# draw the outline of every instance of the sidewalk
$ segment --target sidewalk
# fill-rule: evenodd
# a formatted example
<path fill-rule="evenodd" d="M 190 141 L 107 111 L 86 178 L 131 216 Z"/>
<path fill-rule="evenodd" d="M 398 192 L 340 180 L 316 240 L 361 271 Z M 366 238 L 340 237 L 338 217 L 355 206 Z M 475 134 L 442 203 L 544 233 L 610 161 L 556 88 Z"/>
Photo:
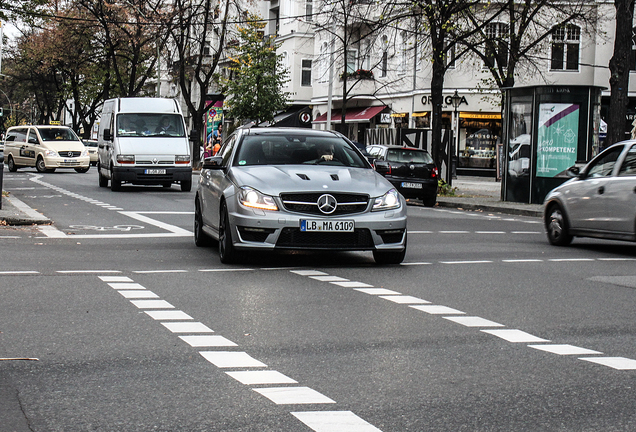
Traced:
<path fill-rule="evenodd" d="M 457 188 L 455 197 L 438 197 L 438 206 L 443 207 L 467 210 L 477 210 L 486 212 L 542 217 L 542 205 L 507 202 L 500 201 L 501 187 L 501 182 L 496 182 L 494 178 L 461 176 L 452 180 L 452 187 Z M 47 224 L 52 223 L 48 218 L 29 207 L 17 198 L 10 195 L 2 197 L 2 209 L 0 209 L 0 225 L 18 225 Z"/>

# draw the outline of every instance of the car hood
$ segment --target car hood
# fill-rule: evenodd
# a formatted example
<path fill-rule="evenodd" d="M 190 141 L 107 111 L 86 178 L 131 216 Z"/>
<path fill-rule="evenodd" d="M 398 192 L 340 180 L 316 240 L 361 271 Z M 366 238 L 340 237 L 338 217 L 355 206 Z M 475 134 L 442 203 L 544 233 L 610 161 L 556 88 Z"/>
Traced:
<path fill-rule="evenodd" d="M 52 140 L 44 142 L 46 148 L 57 151 L 84 151 L 85 147 L 82 142 L 78 141 L 53 140 Z"/>
<path fill-rule="evenodd" d="M 279 166 L 260 166 L 232 167 L 232 175 L 238 186 L 250 186 L 267 195 L 277 196 L 282 193 L 291 192 L 345 192 L 367 194 L 372 197 L 382 196 L 394 186 L 372 169 L 340 167 L 334 167 L 307 165 L 281 165 Z"/>

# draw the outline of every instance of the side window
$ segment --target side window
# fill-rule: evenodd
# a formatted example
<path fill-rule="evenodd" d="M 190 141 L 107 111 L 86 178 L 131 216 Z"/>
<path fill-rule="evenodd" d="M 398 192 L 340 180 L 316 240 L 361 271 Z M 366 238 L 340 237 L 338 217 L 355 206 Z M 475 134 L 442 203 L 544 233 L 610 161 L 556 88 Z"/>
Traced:
<path fill-rule="evenodd" d="M 587 172 L 587 177 L 596 178 L 602 177 L 606 177 L 611 175 L 616 164 L 616 162 L 622 151 L 625 147 L 619 146 L 605 152 L 597 159 L 593 163 L 590 167 Z"/>
<path fill-rule="evenodd" d="M 232 153 L 234 146 L 236 142 L 236 135 L 233 135 L 227 140 L 219 150 L 218 154 L 216 155 L 222 157 L 222 165 L 226 166 L 229 165 L 229 159 Z"/>
<path fill-rule="evenodd" d="M 619 171 L 619 176 L 636 176 L 636 145 L 633 145 L 628 152 L 624 161 Z"/>
<path fill-rule="evenodd" d="M 16 134 L 15 142 L 26 142 L 28 128 L 20 128 L 15 130 Z"/>
<path fill-rule="evenodd" d="M 7 135 L 5 141 L 8 142 L 16 141 L 17 133 L 15 130 L 12 130 L 7 133 Z"/>

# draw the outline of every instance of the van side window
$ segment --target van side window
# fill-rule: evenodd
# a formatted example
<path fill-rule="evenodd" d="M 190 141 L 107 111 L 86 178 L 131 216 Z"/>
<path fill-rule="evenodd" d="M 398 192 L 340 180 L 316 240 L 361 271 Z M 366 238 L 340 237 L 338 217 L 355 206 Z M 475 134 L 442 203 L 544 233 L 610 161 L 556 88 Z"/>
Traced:
<path fill-rule="evenodd" d="M 39 144 L 38 138 L 34 129 L 30 129 L 29 132 L 28 139 L 28 143 L 31 144 Z"/>
<path fill-rule="evenodd" d="M 15 134 L 15 140 L 13 141 L 20 142 L 26 142 L 28 128 L 19 128 L 14 130 Z"/>

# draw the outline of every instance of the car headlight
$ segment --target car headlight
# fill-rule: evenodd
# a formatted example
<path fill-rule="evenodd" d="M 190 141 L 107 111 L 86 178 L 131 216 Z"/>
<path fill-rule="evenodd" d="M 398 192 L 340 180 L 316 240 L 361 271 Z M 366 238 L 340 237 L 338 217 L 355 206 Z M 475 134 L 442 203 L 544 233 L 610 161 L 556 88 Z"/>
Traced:
<path fill-rule="evenodd" d="M 396 189 L 390 189 L 387 193 L 380 197 L 376 198 L 373 207 L 372 211 L 377 211 L 395 209 L 400 207 L 400 201 L 399 194 Z"/>
<path fill-rule="evenodd" d="M 82 157 L 87 156 L 89 156 L 89 151 L 88 149 L 84 149 L 81 154 Z"/>
<path fill-rule="evenodd" d="M 238 197 L 240 204 L 246 207 L 264 210 L 277 211 L 278 208 L 273 197 L 265 195 L 258 191 L 252 188 L 248 187 L 241 187 L 239 192 Z"/>
<path fill-rule="evenodd" d="M 58 153 L 56 151 L 52 150 L 45 150 L 44 152 L 45 156 L 50 157 L 59 157 Z"/>

